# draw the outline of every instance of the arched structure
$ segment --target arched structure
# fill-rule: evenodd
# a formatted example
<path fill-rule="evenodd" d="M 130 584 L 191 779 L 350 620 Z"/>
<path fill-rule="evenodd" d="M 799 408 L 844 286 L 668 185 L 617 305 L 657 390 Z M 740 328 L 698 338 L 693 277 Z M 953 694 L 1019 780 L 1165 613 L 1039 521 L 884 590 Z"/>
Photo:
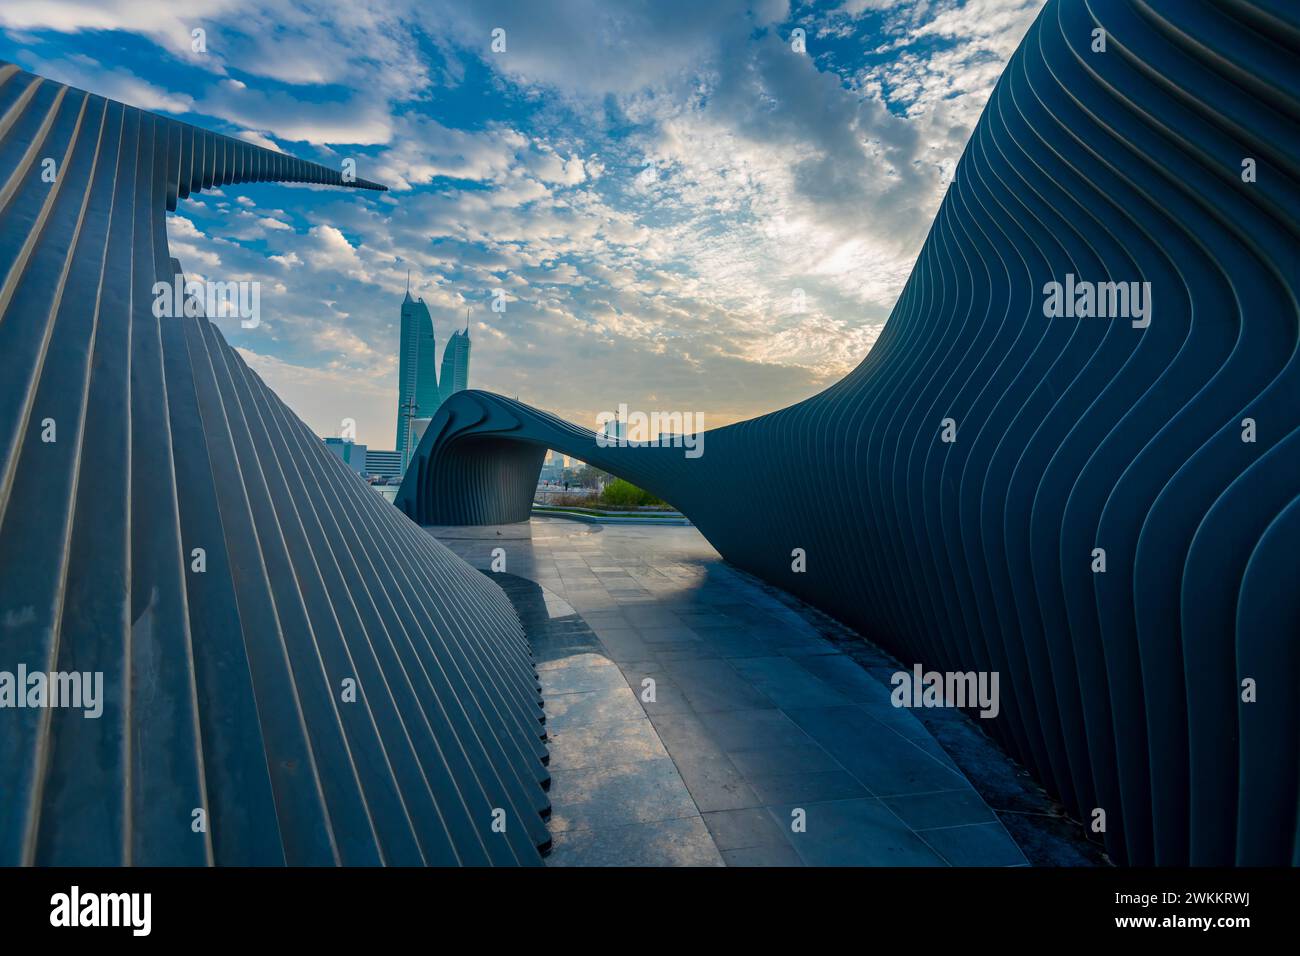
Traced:
<path fill-rule="evenodd" d="M 683 510 L 727 559 L 833 613 L 904 659 L 938 671 L 999 671 L 1003 706 L 989 730 L 1083 821 L 1105 811 L 1105 842 L 1114 860 L 1136 864 L 1295 863 L 1300 763 L 1300 594 L 1293 559 L 1300 544 L 1300 70 L 1300 9 L 1281 0 L 1050 0 L 1010 61 L 967 147 L 912 273 L 878 342 L 855 372 L 818 396 L 767 416 L 705 433 L 702 458 L 688 460 L 681 449 L 597 448 L 592 433 L 498 396 L 465 392 L 446 403 L 427 430 L 397 500 L 417 522 L 492 522 L 524 519 L 546 447 L 627 476 Z M 1052 282 L 1101 294 L 1119 317 L 1047 317 Z M 793 549 L 806 551 L 806 572 L 794 570 Z"/>
<path fill-rule="evenodd" d="M 258 181 L 308 182 L 382 190 L 364 179 L 345 183 L 339 172 L 117 103 L 0 64 L 0 672 L 101 674 L 97 717 L 76 708 L 0 707 L 0 864 L 536 864 L 548 836 L 538 687 L 519 620 L 501 591 L 392 508 L 326 449 L 203 317 L 156 318 L 154 286 L 180 271 L 168 251 L 165 216 L 179 198 L 209 187 Z"/>

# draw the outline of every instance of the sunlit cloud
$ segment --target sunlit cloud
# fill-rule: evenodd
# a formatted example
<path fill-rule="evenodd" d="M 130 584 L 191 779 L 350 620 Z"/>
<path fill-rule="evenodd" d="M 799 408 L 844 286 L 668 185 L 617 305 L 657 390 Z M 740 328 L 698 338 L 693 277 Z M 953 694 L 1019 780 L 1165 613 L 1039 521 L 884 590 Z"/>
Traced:
<path fill-rule="evenodd" d="M 851 370 L 872 347 L 907 277 L 969 134 L 1007 58 L 1040 8 L 1039 0 L 841 0 L 824 4 L 739 0 L 627 4 L 596 0 L 537 3 L 370 0 L 345 6 L 290 0 L 211 0 L 184 19 L 160 2 L 17 1 L 0 7 L 0 57 L 74 84 L 333 166 L 352 158 L 360 175 L 389 184 L 389 194 L 345 193 L 324 187 L 247 185 L 194 195 L 168 220 L 172 251 L 192 273 L 262 281 L 264 322 L 255 329 L 220 326 L 253 366 L 321 434 L 333 433 L 338 415 L 357 419 L 360 440 L 391 448 L 395 418 L 397 314 L 407 284 L 430 305 L 440 342 L 468 321 L 475 345 L 470 385 L 513 395 L 582 423 L 617 401 L 703 411 L 712 426 L 776 409 L 810 396 Z M 113 33 L 121 57 L 87 56 L 89 34 Z M 196 25 L 205 30 L 207 53 L 194 53 L 189 38 Z M 495 289 L 507 294 L 504 314 L 488 309 Z M 489 48 L 494 28 L 506 30 L 506 51 Z M 806 32 L 805 53 L 790 43 L 796 26 Z"/>

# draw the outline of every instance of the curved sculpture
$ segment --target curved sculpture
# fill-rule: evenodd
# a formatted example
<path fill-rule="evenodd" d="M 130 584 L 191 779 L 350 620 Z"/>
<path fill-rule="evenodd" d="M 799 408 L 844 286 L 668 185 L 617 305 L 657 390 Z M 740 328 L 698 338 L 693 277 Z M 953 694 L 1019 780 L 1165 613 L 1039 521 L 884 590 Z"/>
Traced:
<path fill-rule="evenodd" d="M 904 660 L 940 671 L 999 671 L 1003 706 L 989 730 L 1083 821 L 1105 812 L 1104 840 L 1113 860 L 1135 864 L 1297 863 L 1300 600 L 1292 558 L 1300 544 L 1300 70 L 1300 11 L 1283 0 L 1156 3 L 1133 0 L 1049 1 L 1007 67 L 972 136 L 916 265 L 878 342 L 855 372 L 820 395 L 773 414 L 706 433 L 703 457 L 690 461 L 679 448 L 596 448 L 593 434 L 501 397 L 471 392 L 452 397 L 429 426 L 397 501 L 418 522 L 491 522 L 524 519 L 547 446 L 628 478 L 681 508 L 725 558 L 836 615 Z M 1052 282 L 1079 307 L 1088 288 L 1117 310 L 1123 282 L 1131 315 L 1077 318 L 1084 308 L 1049 317 Z M 793 570 L 792 550 L 805 549 L 806 572 Z M 1135 307 L 1149 282 L 1147 322 Z"/>
<path fill-rule="evenodd" d="M 155 318 L 153 286 L 180 271 L 168 253 L 164 213 L 191 192 L 232 183 L 287 180 L 383 189 L 362 180 L 346 184 L 338 172 L 75 90 L 0 63 L 0 672 L 102 674 L 101 712 L 16 705 L 0 674 L 0 864 L 536 864 L 547 842 L 544 749 L 536 678 L 520 623 L 500 590 L 388 505 L 324 448 L 203 317 Z"/>

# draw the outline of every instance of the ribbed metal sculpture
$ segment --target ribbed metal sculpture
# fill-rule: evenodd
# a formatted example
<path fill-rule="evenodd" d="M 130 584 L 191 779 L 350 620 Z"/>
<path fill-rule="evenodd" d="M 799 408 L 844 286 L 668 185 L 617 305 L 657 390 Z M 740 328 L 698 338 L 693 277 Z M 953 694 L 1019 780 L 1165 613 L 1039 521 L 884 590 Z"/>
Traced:
<path fill-rule="evenodd" d="M 835 614 L 904 659 L 940 671 L 999 671 L 1003 701 L 990 730 L 1087 824 L 1105 819 L 1104 839 L 1113 859 L 1134 864 L 1299 863 L 1300 599 L 1294 560 L 1300 545 L 1300 69 L 1300 11 L 1287 1 L 1049 2 L 1011 60 L 972 136 L 912 274 L 879 341 L 856 371 L 820 395 L 774 414 L 706 433 L 700 459 L 666 448 L 599 448 L 592 433 L 506 399 L 473 391 L 452 397 L 429 426 L 397 501 L 420 522 L 492 522 L 524 519 L 547 446 L 628 478 L 681 508 L 727 559 Z M 1130 314 L 1086 318 L 1086 290 L 1117 306 L 1121 291 L 1123 282 Z M 806 572 L 797 572 L 793 549 L 806 551 Z"/>
<path fill-rule="evenodd" d="M 258 181 L 306 182 L 383 189 L 332 170 L 69 88 L 0 63 L 0 672 L 103 674 L 102 713 L 7 703 L 0 713 L 0 864 L 536 864 L 547 836 L 544 753 L 537 681 L 518 619 L 501 591 L 392 508 L 340 463 L 201 317 L 156 318 L 154 286 L 180 271 L 169 255 L 164 216 L 182 196 L 216 186 Z"/>

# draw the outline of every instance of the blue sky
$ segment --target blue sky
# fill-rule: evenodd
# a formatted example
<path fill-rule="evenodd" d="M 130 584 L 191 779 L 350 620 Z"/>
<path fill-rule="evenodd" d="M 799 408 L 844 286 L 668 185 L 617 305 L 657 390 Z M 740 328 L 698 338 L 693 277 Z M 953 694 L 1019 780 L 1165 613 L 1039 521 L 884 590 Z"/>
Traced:
<path fill-rule="evenodd" d="M 315 430 L 334 435 L 342 418 L 354 418 L 360 441 L 391 449 L 395 421 L 397 321 L 408 270 L 434 316 L 439 351 L 469 310 L 474 347 L 470 385 L 512 395 L 592 428 L 597 412 L 618 406 L 702 412 L 710 428 L 779 408 L 813 395 L 855 366 L 872 346 L 910 270 L 958 157 L 1000 71 L 1042 4 L 1037 0 L 837 0 L 828 4 L 775 0 L 616 0 L 304 3 L 287 0 L 80 0 L 6 0 L 0 7 L 0 57 L 46 76 L 332 166 L 352 157 L 360 176 L 390 185 L 389 194 L 348 193 L 302 186 L 245 185 L 183 201 L 168 225 L 172 250 L 190 273 L 262 282 L 262 324 L 252 330 L 219 321 L 229 340 Z M 496 288 L 507 291 L 505 314 L 488 309 Z M 206 53 L 190 49 L 195 27 L 206 32 Z M 805 30 L 806 53 L 791 49 L 793 29 Z M 490 50 L 495 28 L 505 30 L 506 52 Z"/>

